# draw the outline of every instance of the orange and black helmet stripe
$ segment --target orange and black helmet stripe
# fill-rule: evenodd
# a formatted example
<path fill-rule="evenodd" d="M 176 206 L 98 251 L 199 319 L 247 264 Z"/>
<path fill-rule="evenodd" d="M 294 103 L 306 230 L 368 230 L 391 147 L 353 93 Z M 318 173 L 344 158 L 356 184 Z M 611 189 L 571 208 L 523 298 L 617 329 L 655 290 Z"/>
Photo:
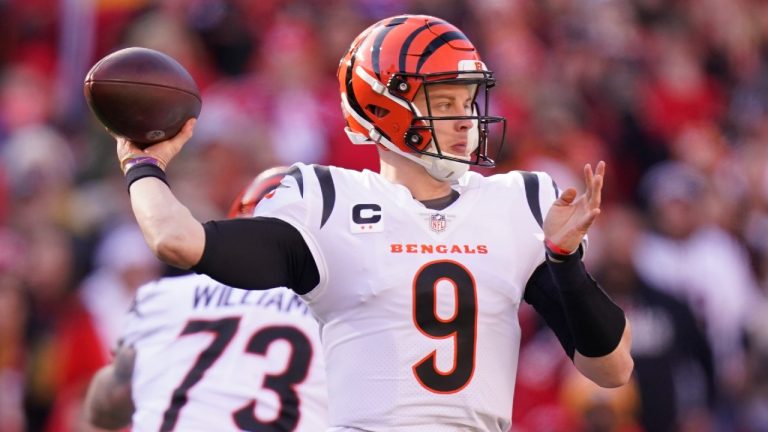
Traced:
<path fill-rule="evenodd" d="M 353 82 L 353 75 L 357 52 L 366 40 L 362 39 L 358 44 L 351 52 L 347 67 L 345 78 L 345 84 L 347 99 L 347 101 L 352 109 L 362 118 L 371 124 L 375 123 L 367 114 L 358 101 L 354 91 Z M 381 130 L 377 128 L 382 135 L 386 140 L 391 141 L 391 138 Z M 398 24 L 403 22 L 406 18 L 403 18 Z M 390 23 L 397 21 L 397 19 L 393 19 Z M 378 50 L 374 50 L 375 53 L 378 53 Z M 377 57 L 377 62 L 378 60 L 378 54 Z"/>
<path fill-rule="evenodd" d="M 448 43 L 455 40 L 462 40 L 469 41 L 463 33 L 456 31 L 449 31 L 438 36 L 431 42 L 427 46 L 422 54 L 419 58 L 416 69 L 416 73 L 420 73 L 421 69 L 424 64 L 439 48 Z"/>
<path fill-rule="evenodd" d="M 387 35 L 394 27 L 403 23 L 409 18 L 407 17 L 397 17 L 394 18 L 386 24 L 384 29 L 378 33 L 372 47 L 372 54 L 371 58 L 373 70 L 377 76 L 377 77 L 381 82 L 380 57 L 380 49 L 384 39 Z"/>
<path fill-rule="evenodd" d="M 455 40 L 463 40 L 469 42 L 468 38 L 464 34 L 459 31 L 451 30 L 437 36 L 429 43 L 419 57 L 415 73 L 419 73 L 424 64 L 439 48 L 448 43 Z M 372 66 L 374 72 L 380 80 L 382 79 L 380 59 L 381 47 L 387 35 L 397 26 L 407 21 L 408 17 L 395 17 L 383 26 L 385 27 L 377 34 L 372 46 L 372 52 L 371 56 Z M 403 73 L 407 72 L 407 64 L 408 54 L 412 44 L 419 35 L 425 31 L 440 25 L 446 25 L 450 26 L 450 24 L 442 20 L 432 20 L 417 28 L 410 33 L 404 40 L 399 52 L 398 65 L 398 70 Z"/>
<path fill-rule="evenodd" d="M 408 57 L 407 55 L 413 42 L 419 34 L 428 29 L 433 25 L 446 24 L 444 21 L 436 21 L 434 22 L 429 22 L 413 31 L 405 40 L 399 54 L 399 70 L 402 72 L 406 72 L 406 61 Z"/>

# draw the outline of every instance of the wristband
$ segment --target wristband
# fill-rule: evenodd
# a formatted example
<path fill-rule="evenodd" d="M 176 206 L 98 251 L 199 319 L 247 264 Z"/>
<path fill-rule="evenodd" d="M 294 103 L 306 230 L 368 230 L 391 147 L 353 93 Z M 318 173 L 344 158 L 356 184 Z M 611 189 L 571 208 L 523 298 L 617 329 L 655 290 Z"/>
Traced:
<path fill-rule="evenodd" d="M 128 190 L 130 191 L 130 187 L 132 183 L 142 178 L 149 177 L 154 177 L 159 179 L 168 185 L 168 183 L 165 172 L 157 165 L 150 163 L 144 163 L 142 164 L 134 164 L 126 171 L 125 176 Z"/>
<path fill-rule="evenodd" d="M 548 257 L 556 261 L 562 261 L 566 260 L 569 256 L 573 255 L 579 248 L 578 247 L 573 251 L 568 251 L 556 245 L 549 239 L 545 239 L 544 243 L 546 252 Z"/>
<path fill-rule="evenodd" d="M 154 157 L 142 155 L 132 154 L 126 157 L 120 161 L 120 166 L 122 171 L 126 176 L 130 169 L 139 165 L 148 164 L 154 165 L 162 170 L 163 166 L 160 160 Z"/>
<path fill-rule="evenodd" d="M 545 242 L 545 247 L 551 252 L 557 255 L 571 255 L 576 250 L 572 251 L 568 251 L 556 245 L 549 239 L 545 239 L 544 244 Z"/>

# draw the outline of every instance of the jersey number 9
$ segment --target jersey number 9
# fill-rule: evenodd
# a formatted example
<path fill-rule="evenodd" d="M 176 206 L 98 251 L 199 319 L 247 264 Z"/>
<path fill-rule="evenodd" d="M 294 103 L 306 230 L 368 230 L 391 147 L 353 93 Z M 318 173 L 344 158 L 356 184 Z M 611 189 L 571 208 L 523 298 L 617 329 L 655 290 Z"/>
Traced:
<path fill-rule="evenodd" d="M 453 338 L 453 367 L 446 371 L 438 370 L 436 349 L 413 365 L 413 373 L 422 386 L 435 393 L 456 393 L 467 385 L 473 376 L 475 361 L 477 322 L 477 295 L 475 282 L 470 272 L 462 265 L 454 261 L 443 260 L 430 262 L 421 267 L 415 276 L 413 286 L 413 316 L 416 327 L 429 338 L 438 339 Z M 455 298 L 453 315 L 446 318 L 438 316 L 437 287 L 442 282 L 452 285 Z"/>

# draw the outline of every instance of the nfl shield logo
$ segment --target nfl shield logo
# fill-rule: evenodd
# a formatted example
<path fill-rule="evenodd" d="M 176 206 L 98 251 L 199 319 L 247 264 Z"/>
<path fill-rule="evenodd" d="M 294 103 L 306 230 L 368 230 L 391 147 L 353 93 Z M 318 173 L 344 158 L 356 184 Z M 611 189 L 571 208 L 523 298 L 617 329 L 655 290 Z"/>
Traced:
<path fill-rule="evenodd" d="M 442 214 L 437 213 L 430 216 L 430 229 L 436 232 L 442 232 L 446 227 L 446 216 Z"/>

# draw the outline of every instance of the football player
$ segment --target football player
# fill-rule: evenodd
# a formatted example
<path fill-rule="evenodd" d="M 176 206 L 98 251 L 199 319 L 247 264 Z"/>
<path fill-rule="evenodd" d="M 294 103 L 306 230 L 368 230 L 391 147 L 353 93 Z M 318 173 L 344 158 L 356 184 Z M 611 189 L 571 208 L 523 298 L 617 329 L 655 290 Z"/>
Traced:
<path fill-rule="evenodd" d="M 584 167 L 585 193 L 570 188 L 560 191 L 548 174 L 516 171 L 486 177 L 467 168 L 495 165 L 488 152 L 491 131 L 504 128 L 505 119 L 488 115 L 488 93 L 495 80 L 466 36 L 452 24 L 431 16 L 401 15 L 379 21 L 357 36 L 338 68 L 342 109 L 352 143 L 374 145 L 380 156 L 380 172 L 354 171 L 333 167 L 295 163 L 274 193 L 258 203 L 255 218 L 199 223 L 175 197 L 165 182 L 164 169 L 193 133 L 194 119 L 175 137 L 142 150 L 118 137 L 117 151 L 125 173 L 134 213 L 152 250 L 166 263 L 204 273 L 228 285 L 259 289 L 283 284 L 303 297 L 319 321 L 328 377 L 330 431 L 507 431 L 510 426 L 520 335 L 517 311 L 522 300 L 532 303 L 557 335 L 565 351 L 580 372 L 601 386 L 614 387 L 627 383 L 634 365 L 629 353 L 631 331 L 623 312 L 588 274 L 581 259 L 585 234 L 599 213 L 605 163 Z"/>
<path fill-rule="evenodd" d="M 304 302 L 291 289 L 277 288 L 261 291 L 235 289 L 217 282 L 205 275 L 187 275 L 161 279 L 143 286 L 138 291 L 113 362 L 96 373 L 89 388 L 85 408 L 90 421 L 95 427 L 118 429 L 131 424 L 134 431 L 322 431 L 327 426 L 327 399 L 323 358 L 319 341 L 318 326 Z M 263 172 L 234 200 L 229 217 L 251 217 L 257 201 L 276 188 L 286 169 L 278 167 Z"/>

